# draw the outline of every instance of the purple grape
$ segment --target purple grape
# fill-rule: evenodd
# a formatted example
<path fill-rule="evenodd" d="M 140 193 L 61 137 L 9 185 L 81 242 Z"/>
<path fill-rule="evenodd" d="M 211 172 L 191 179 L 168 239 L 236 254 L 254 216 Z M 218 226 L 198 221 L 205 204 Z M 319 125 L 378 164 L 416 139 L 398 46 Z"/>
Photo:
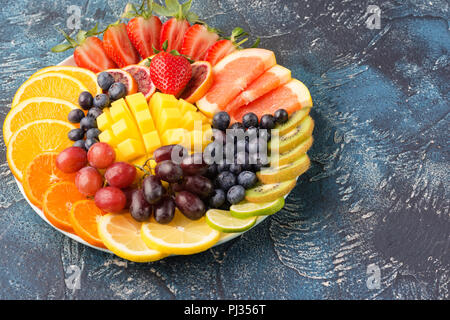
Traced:
<path fill-rule="evenodd" d="M 131 197 L 131 201 L 130 210 L 131 215 L 136 221 L 141 222 L 147 221 L 150 217 L 152 213 L 153 210 L 152 205 L 147 202 L 144 196 L 144 193 L 142 189 L 139 189 L 134 191 Z"/>
<path fill-rule="evenodd" d="M 155 204 L 160 201 L 163 196 L 165 192 L 164 188 L 162 185 L 160 180 L 155 176 L 149 176 L 143 180 L 143 190 L 146 201 L 151 204 Z"/>
<path fill-rule="evenodd" d="M 155 219 L 158 223 L 162 224 L 166 224 L 170 223 L 173 219 L 175 214 L 175 205 L 176 207 L 174 200 L 169 196 L 164 196 L 159 203 L 157 203 L 154 207 L 154 213 Z"/>
<path fill-rule="evenodd" d="M 203 217 L 206 212 L 206 207 L 202 200 L 197 196 L 187 191 L 183 191 L 178 193 L 175 199 L 176 206 L 187 218 L 193 220 L 197 220 Z"/>
<path fill-rule="evenodd" d="M 180 181 L 183 177 L 183 171 L 180 166 L 176 164 L 169 160 L 167 160 L 162 162 L 158 163 L 155 169 L 155 174 L 159 179 L 170 183 L 174 183 Z"/>

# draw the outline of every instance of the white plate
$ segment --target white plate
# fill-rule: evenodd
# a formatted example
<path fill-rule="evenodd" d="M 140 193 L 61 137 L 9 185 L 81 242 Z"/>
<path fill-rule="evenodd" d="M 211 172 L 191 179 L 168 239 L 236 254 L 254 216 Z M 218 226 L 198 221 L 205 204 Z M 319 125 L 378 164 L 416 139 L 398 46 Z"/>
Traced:
<path fill-rule="evenodd" d="M 16 182 L 18 186 L 20 191 L 33 210 L 47 223 L 55 229 L 66 236 L 78 242 L 95 249 L 113 254 L 111 251 L 106 249 L 97 247 L 90 244 L 78 236 L 74 234 L 61 230 L 52 225 L 45 216 L 41 210 L 30 202 L 27 198 L 22 186 L 20 182 L 16 178 Z M 241 233 L 223 234 L 221 238 L 214 246 L 218 246 L 219 245 L 227 242 L 237 237 L 246 232 L 246 231 Z M 66 59 L 57 65 L 66 66 L 76 66 L 73 56 L 71 56 Z M 268 216 L 262 216 L 258 218 L 256 224 L 252 228 L 262 222 Z"/>

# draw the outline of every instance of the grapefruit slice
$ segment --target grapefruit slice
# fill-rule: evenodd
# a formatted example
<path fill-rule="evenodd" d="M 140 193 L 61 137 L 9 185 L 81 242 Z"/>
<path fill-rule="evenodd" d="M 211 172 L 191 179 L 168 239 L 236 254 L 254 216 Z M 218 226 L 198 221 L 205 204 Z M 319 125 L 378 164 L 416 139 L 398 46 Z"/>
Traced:
<path fill-rule="evenodd" d="M 284 84 L 285 84 L 291 80 L 291 71 L 288 69 L 279 65 L 275 65 L 264 73 L 257 79 L 244 91 L 233 100 L 226 106 L 225 111 L 229 113 L 232 113 L 240 107 L 246 105 L 264 95 Z"/>
<path fill-rule="evenodd" d="M 127 95 L 130 95 L 138 92 L 138 84 L 131 74 L 123 70 L 119 69 L 109 69 L 104 71 L 107 72 L 112 75 L 115 81 L 116 82 L 120 82 L 124 84 L 127 89 Z"/>
<path fill-rule="evenodd" d="M 213 84 L 212 67 L 210 63 L 206 61 L 199 61 L 192 64 L 192 76 L 190 81 L 189 81 L 180 97 L 190 103 L 194 103 L 200 99 L 206 94 Z"/>
<path fill-rule="evenodd" d="M 224 109 L 226 105 L 247 88 L 250 84 L 267 70 L 276 64 L 276 59 L 274 53 L 270 50 L 255 48 L 251 48 L 234 52 L 222 59 L 213 69 L 213 84 L 211 88 L 204 97 L 197 101 L 197 106 L 202 112 L 211 117 L 217 112 Z"/>
<path fill-rule="evenodd" d="M 156 90 L 155 86 L 151 80 L 150 75 L 150 68 L 140 65 L 131 65 L 122 69 L 127 72 L 134 78 L 137 83 L 138 88 L 138 92 L 144 93 L 145 98 L 149 101 L 151 97 Z"/>
<path fill-rule="evenodd" d="M 242 121 L 242 118 L 246 113 L 251 112 L 255 113 L 259 118 L 266 114 L 273 114 L 280 109 L 285 109 L 290 114 L 302 108 L 309 108 L 313 106 L 312 98 L 308 89 L 302 82 L 296 79 L 293 79 L 286 84 L 279 87 L 256 100 L 245 106 L 238 108 L 232 115 L 234 121 Z"/>

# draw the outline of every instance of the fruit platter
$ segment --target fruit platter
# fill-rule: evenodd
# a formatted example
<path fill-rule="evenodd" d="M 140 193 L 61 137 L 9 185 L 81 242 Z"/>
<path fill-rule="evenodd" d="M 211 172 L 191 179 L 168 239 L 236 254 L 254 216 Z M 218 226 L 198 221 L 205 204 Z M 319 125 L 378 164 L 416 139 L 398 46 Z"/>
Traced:
<path fill-rule="evenodd" d="M 97 25 L 88 31 L 81 30 L 73 37 L 60 30 L 66 41 L 52 48 L 55 53 L 73 49 L 73 55 L 60 63 L 35 72 L 17 91 L 3 126 L 3 136 L 7 150 L 7 161 L 21 192 L 35 212 L 58 231 L 78 242 L 134 262 L 152 262 L 174 255 L 196 254 L 235 238 L 283 208 L 287 197 L 296 185 L 298 177 L 310 168 L 310 160 L 307 154 L 313 143 L 314 122 L 310 115 L 313 104 L 308 88 L 300 81 L 293 77 L 290 70 L 278 64 L 273 51 L 259 47 L 259 40 L 247 47 L 248 35 L 242 28 L 236 27 L 229 36 L 205 23 L 191 10 L 191 2 L 166 1 L 164 6 L 144 0 L 140 5 L 128 4 L 118 20 L 100 32 Z"/>

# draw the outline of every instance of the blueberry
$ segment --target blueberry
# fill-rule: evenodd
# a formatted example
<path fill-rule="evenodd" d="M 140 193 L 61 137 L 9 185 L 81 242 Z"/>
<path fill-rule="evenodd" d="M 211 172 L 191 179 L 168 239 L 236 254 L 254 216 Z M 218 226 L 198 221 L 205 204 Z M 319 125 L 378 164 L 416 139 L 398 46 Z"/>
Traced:
<path fill-rule="evenodd" d="M 220 189 L 215 189 L 213 196 L 209 199 L 209 203 L 210 207 L 215 208 L 219 208 L 224 204 L 226 200 L 226 196 L 224 191 Z"/>
<path fill-rule="evenodd" d="M 224 172 L 229 170 L 230 165 L 229 164 L 221 163 L 217 165 L 217 172 L 220 173 Z"/>
<path fill-rule="evenodd" d="M 216 129 L 213 129 L 213 141 L 217 141 L 217 142 L 221 141 L 224 145 L 226 142 L 226 135 L 224 131 Z"/>
<path fill-rule="evenodd" d="M 282 109 L 280 109 L 276 111 L 274 115 L 274 119 L 277 124 L 283 124 L 287 122 L 289 117 L 289 116 L 286 110 Z"/>
<path fill-rule="evenodd" d="M 76 141 L 73 145 L 75 147 L 79 147 L 85 150 L 86 150 L 85 141 L 86 140 L 80 140 Z"/>
<path fill-rule="evenodd" d="M 89 110 L 92 107 L 93 103 L 93 97 L 91 93 L 86 91 L 83 91 L 79 96 L 78 102 L 80 106 L 81 107 L 85 110 Z"/>
<path fill-rule="evenodd" d="M 89 139 L 98 139 L 99 136 L 101 132 L 98 128 L 93 128 L 89 129 L 86 133 L 86 138 Z"/>
<path fill-rule="evenodd" d="M 236 122 L 229 128 L 234 129 L 240 129 L 244 130 L 245 129 L 244 125 L 240 122 Z"/>
<path fill-rule="evenodd" d="M 127 94 L 127 90 L 124 84 L 119 82 L 115 82 L 117 83 L 113 83 L 109 89 L 108 93 L 111 100 L 114 101 L 118 100 L 125 97 Z"/>
<path fill-rule="evenodd" d="M 225 191 L 227 191 L 233 186 L 236 184 L 236 179 L 235 175 L 228 171 L 223 171 L 225 172 L 221 172 L 218 176 L 217 179 L 221 189 Z"/>
<path fill-rule="evenodd" d="M 93 101 L 93 106 L 99 108 L 99 109 L 103 109 L 109 107 L 110 107 L 110 99 L 108 95 L 106 94 L 100 94 L 96 96 L 95 97 Z"/>
<path fill-rule="evenodd" d="M 71 110 L 68 115 L 68 121 L 72 123 L 80 123 L 81 119 L 83 119 L 85 115 L 83 111 L 80 109 L 73 109 L 75 110 Z"/>
<path fill-rule="evenodd" d="M 271 115 L 263 115 L 260 121 L 260 128 L 269 130 L 274 129 L 275 125 L 275 120 L 273 116 Z"/>
<path fill-rule="evenodd" d="M 251 155 L 252 158 L 250 163 L 252 163 L 252 171 L 257 172 L 261 171 L 262 168 L 265 167 L 269 166 L 269 162 L 267 158 L 265 157 L 261 157 L 261 155 Z"/>
<path fill-rule="evenodd" d="M 258 127 L 258 119 L 257 115 L 251 112 L 246 114 L 245 114 L 242 119 L 243 125 L 247 128 L 254 127 Z"/>
<path fill-rule="evenodd" d="M 98 75 L 97 82 L 98 84 L 104 91 L 108 91 L 113 83 L 115 82 L 115 80 L 113 76 L 107 72 L 102 72 Z"/>
<path fill-rule="evenodd" d="M 229 171 L 235 175 L 237 175 L 241 173 L 242 171 L 242 165 L 238 164 L 231 164 L 229 168 Z"/>
<path fill-rule="evenodd" d="M 258 128 L 257 128 L 253 126 L 252 126 L 248 128 L 246 132 L 246 136 L 250 137 L 248 138 L 250 139 L 258 137 L 259 132 Z"/>
<path fill-rule="evenodd" d="M 92 128 L 97 128 L 97 124 L 95 119 L 91 117 L 87 116 L 80 121 L 80 128 L 86 131 Z"/>
<path fill-rule="evenodd" d="M 245 188 L 245 189 L 249 189 L 255 186 L 258 180 L 256 175 L 254 172 L 248 171 L 243 171 L 238 175 L 237 180 L 238 184 Z"/>
<path fill-rule="evenodd" d="M 85 144 L 86 149 L 88 150 L 95 144 L 99 142 L 97 139 L 92 139 L 92 138 L 90 139 L 86 139 Z"/>
<path fill-rule="evenodd" d="M 233 205 L 236 204 L 240 203 L 245 197 L 245 188 L 240 185 L 235 185 L 228 190 L 227 195 L 227 199 L 229 203 Z"/>
<path fill-rule="evenodd" d="M 229 127 L 230 121 L 230 117 L 228 113 L 224 111 L 218 113 L 216 113 L 213 118 L 212 125 L 213 128 L 221 130 L 225 130 Z"/>
<path fill-rule="evenodd" d="M 87 114 L 88 117 L 93 117 L 91 118 L 97 119 L 97 117 L 101 115 L 103 112 L 100 108 L 94 107 L 90 109 Z"/>
<path fill-rule="evenodd" d="M 68 134 L 68 138 L 73 141 L 76 141 L 84 139 L 84 130 L 83 130 L 79 128 L 71 130 L 70 130 Z"/>

